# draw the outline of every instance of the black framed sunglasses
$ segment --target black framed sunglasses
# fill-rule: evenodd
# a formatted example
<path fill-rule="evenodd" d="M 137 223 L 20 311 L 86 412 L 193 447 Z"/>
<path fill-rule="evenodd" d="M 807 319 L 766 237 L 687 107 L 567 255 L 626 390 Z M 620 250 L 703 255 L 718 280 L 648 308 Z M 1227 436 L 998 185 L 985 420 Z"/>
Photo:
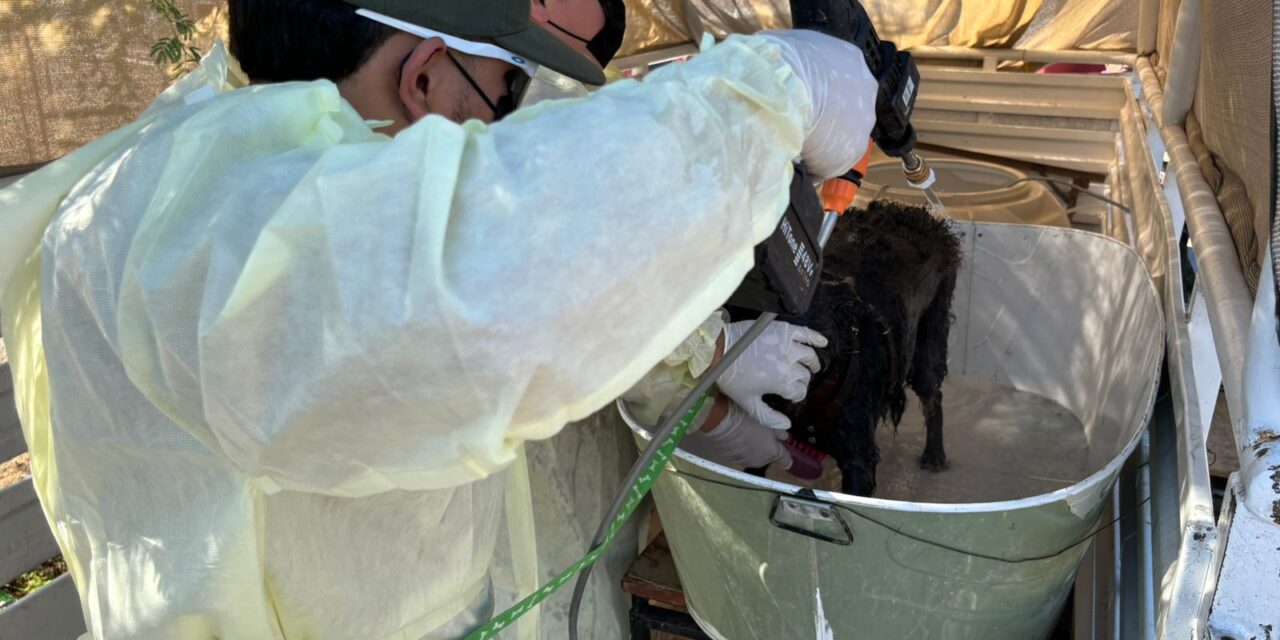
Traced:
<path fill-rule="evenodd" d="M 463 66 L 450 52 L 446 51 L 447 56 L 459 71 L 467 82 L 493 112 L 495 121 L 500 120 L 515 110 L 529 86 L 531 78 L 522 70 L 518 68 L 508 71 L 505 75 L 507 93 L 495 101 L 490 98 Z"/>
<path fill-rule="evenodd" d="M 504 77 L 507 89 L 506 94 L 500 97 L 495 101 L 482 89 L 474 78 L 454 56 L 450 51 L 446 50 L 445 54 L 467 82 L 491 110 L 494 116 L 494 121 L 498 121 L 515 111 L 528 88 L 530 84 L 531 78 L 524 70 L 517 68 L 508 71 Z M 401 78 L 412 54 L 412 53 L 405 56 L 400 67 Z"/>

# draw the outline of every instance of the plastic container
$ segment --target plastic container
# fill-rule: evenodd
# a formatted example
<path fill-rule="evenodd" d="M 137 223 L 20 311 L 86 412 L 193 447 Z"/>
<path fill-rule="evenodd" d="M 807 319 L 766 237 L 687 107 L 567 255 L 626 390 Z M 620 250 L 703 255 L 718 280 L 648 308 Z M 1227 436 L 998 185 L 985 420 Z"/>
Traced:
<path fill-rule="evenodd" d="M 946 431 L 951 469 L 918 481 L 1000 489 L 1008 499 L 944 503 L 861 498 L 755 477 L 679 452 L 653 490 L 693 616 L 711 636 L 724 639 L 933 638 L 1029 639 L 1046 637 L 1057 621 L 1092 532 L 1098 527 L 1119 470 L 1140 439 L 1154 403 L 1164 344 L 1160 301 L 1140 259 L 1127 247 L 1105 237 L 1080 231 L 1016 225 L 957 223 L 966 253 L 953 310 L 957 319 L 950 336 L 950 370 L 955 379 L 1034 394 L 1070 413 L 1081 431 L 1070 442 L 1041 431 L 1042 416 L 1029 415 L 990 432 L 966 431 L 949 420 Z M 1046 486 L 1039 461 L 1068 456 L 1083 456 L 1075 476 Z M 877 474 L 881 487 L 912 487 L 898 476 L 923 473 L 886 455 Z M 969 459 L 1013 441 L 1022 448 L 984 460 Z M 882 427 L 878 435 L 882 451 L 894 444 L 892 431 Z M 619 407 L 642 445 L 648 434 Z M 902 426 L 900 439 L 919 426 Z"/>
<path fill-rule="evenodd" d="M 951 216 L 959 220 L 1030 224 L 1070 228 L 1064 203 L 1042 182 L 1027 182 L 1006 186 L 1015 181 L 1030 177 L 1026 173 L 1000 165 L 967 159 L 930 158 L 929 162 L 937 174 L 935 188 Z M 854 206 L 865 208 L 873 198 L 878 197 L 925 206 L 926 201 L 921 191 L 909 187 L 899 160 L 886 160 L 873 163 L 869 166 Z"/>

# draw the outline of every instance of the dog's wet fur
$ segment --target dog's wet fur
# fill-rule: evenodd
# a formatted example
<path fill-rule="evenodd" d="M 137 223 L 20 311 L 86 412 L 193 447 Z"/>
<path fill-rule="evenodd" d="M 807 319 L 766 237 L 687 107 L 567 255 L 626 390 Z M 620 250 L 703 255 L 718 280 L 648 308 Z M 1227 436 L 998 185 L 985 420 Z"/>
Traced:
<path fill-rule="evenodd" d="M 905 408 L 907 386 L 919 397 L 927 426 L 926 444 L 918 464 L 929 471 L 942 471 L 947 465 L 943 441 L 942 383 L 947 374 L 948 335 L 954 318 L 950 309 L 962 256 L 959 239 L 947 222 L 934 218 L 925 208 L 878 200 L 866 210 L 850 209 L 839 222 L 824 251 L 823 279 L 807 314 L 784 320 L 816 329 L 831 341 L 828 347 L 819 351 L 823 369 L 811 379 L 807 400 L 794 406 L 772 397 L 769 402 L 792 418 L 791 436 L 834 457 L 842 474 L 842 492 L 862 496 L 873 495 L 879 454 L 875 439 L 876 425 L 885 421 L 897 428 Z"/>

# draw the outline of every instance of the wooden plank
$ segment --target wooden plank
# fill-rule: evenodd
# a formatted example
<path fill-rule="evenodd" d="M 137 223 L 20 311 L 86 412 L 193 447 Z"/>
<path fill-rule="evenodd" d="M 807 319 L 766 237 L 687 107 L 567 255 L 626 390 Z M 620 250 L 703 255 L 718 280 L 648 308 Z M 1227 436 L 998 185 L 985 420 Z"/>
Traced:
<path fill-rule="evenodd" d="M 37 498 L 30 477 L 19 484 L 0 490 L 0 584 L 8 583 L 14 578 L 34 568 L 56 555 L 59 551 Z"/>
<path fill-rule="evenodd" d="M 948 97 L 969 101 L 981 101 L 989 103 L 988 110 L 997 113 L 1019 113 L 1017 106 L 1038 106 L 1069 117 L 1084 117 L 1083 112 L 1101 111 L 1103 119 L 1117 120 L 1125 103 L 1125 81 L 1122 77 L 1061 74 L 990 73 L 929 67 L 923 67 L 921 73 L 920 100 Z"/>
<path fill-rule="evenodd" d="M 1105 174 L 1114 158 L 1115 134 L 1111 132 L 1056 129 L 1052 128 L 953 122 L 917 117 L 914 122 L 923 143 L 969 150 L 990 155 L 1000 156 L 1062 168 Z"/>
<path fill-rule="evenodd" d="M 917 108 L 944 111 L 958 111 L 975 113 L 1027 115 L 1058 118 L 1081 118 L 1112 121 L 1118 118 L 1119 108 L 1108 105 L 1082 104 L 1069 104 L 1060 102 L 1030 101 L 1016 102 L 964 95 L 926 95 L 922 93 L 917 102 Z"/>
<path fill-rule="evenodd" d="M 910 53 L 919 58 L 932 58 L 974 60 L 983 60 L 990 58 L 998 61 L 1023 61 L 1039 63 L 1070 62 L 1134 65 L 1136 56 L 1131 53 L 1096 51 L 1040 50 L 1012 49 L 992 49 L 952 46 L 921 46 L 910 47 Z"/>
<path fill-rule="evenodd" d="M 26 452 L 26 444 L 21 431 L 16 422 L 16 414 L 11 416 L 7 415 L 4 407 L 0 405 L 0 462 L 8 461 Z M 5 424 L 5 420 L 10 418 L 14 419 L 14 424 Z M 0 397 L 0 402 L 4 401 L 4 397 Z"/>
<path fill-rule="evenodd" d="M 2 349 L 3 345 L 0 342 L 0 462 L 7 461 L 26 451 L 26 446 L 15 405 L 12 380 L 9 364 L 5 361 Z"/>
<path fill-rule="evenodd" d="M 44 587 L 0 611 L 0 640 L 75 640 L 86 631 L 78 594 L 69 574 L 63 575 Z"/>
<path fill-rule="evenodd" d="M 5 462 L 27 451 L 26 445 L 11 394 L 0 394 L 0 462 Z"/>
<path fill-rule="evenodd" d="M 683 591 L 665 535 L 659 535 L 632 564 L 622 581 L 622 588 L 624 592 L 679 611 L 687 611 L 687 605 Z"/>
<path fill-rule="evenodd" d="M 1054 91 L 1092 90 L 1102 92 L 1116 92 L 1123 97 L 1127 75 L 1079 74 L 1038 74 L 1019 72 L 988 72 L 939 66 L 920 66 L 922 80 L 936 82 L 948 81 L 986 84 L 991 85 L 1010 85 L 1020 87 L 1036 87 Z"/>

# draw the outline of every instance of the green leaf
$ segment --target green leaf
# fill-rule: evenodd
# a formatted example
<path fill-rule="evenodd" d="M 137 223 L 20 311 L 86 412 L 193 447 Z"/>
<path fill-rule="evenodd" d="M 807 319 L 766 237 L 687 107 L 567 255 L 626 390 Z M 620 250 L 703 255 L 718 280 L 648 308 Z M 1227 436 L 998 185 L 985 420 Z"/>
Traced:
<path fill-rule="evenodd" d="M 182 11 L 173 0 L 150 0 L 150 8 L 169 22 L 174 35 L 161 38 L 154 43 L 150 49 L 151 57 L 157 65 L 169 67 L 170 76 L 178 77 L 199 63 L 202 55 L 199 49 L 189 43 L 197 34 L 197 28 L 193 19 Z"/>

